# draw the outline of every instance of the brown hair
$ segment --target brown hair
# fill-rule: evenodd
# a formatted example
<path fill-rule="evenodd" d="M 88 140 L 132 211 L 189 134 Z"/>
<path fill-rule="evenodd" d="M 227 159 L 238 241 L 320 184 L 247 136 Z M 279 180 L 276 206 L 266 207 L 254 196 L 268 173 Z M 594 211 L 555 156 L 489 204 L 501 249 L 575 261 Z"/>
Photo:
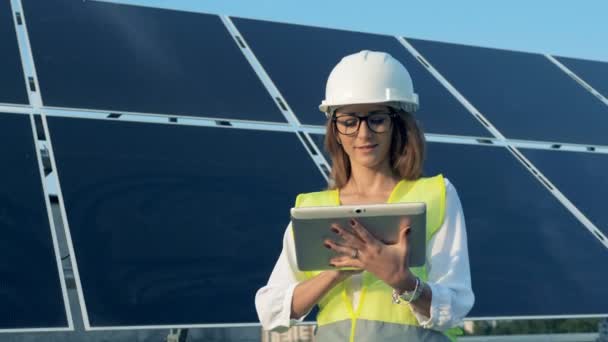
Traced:
<path fill-rule="evenodd" d="M 391 145 L 389 153 L 390 157 L 390 165 L 395 175 L 403 179 L 416 180 L 422 176 L 422 169 L 425 156 L 425 139 L 422 129 L 414 118 L 412 114 L 404 111 L 399 111 L 393 119 L 393 123 L 391 141 Z M 330 154 L 332 166 L 330 177 L 330 182 L 329 189 L 341 188 L 345 186 L 351 175 L 351 167 L 349 157 L 338 142 L 337 135 L 339 134 L 336 129 L 333 121 L 330 117 L 326 124 L 325 149 Z"/>

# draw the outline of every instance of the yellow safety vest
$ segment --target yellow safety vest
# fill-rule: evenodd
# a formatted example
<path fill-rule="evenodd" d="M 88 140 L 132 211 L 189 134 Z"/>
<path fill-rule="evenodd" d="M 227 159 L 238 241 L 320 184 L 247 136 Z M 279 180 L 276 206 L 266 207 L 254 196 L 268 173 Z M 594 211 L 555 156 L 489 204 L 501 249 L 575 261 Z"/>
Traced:
<path fill-rule="evenodd" d="M 318 327 L 315 339 L 317 342 L 332 341 L 400 341 L 456 341 L 456 335 L 462 335 L 461 328 L 452 328 L 443 333 L 435 330 L 425 329 L 420 326 L 409 305 L 392 303 L 392 288 L 368 272 L 363 272 L 359 304 L 355 311 L 346 291 L 347 282 L 342 282 L 329 291 L 318 303 L 319 311 L 317 318 Z M 445 216 L 445 198 L 446 192 L 444 178 L 439 175 L 431 178 L 421 178 L 415 181 L 401 180 L 392 191 L 387 203 L 412 202 L 425 202 L 427 210 L 426 219 L 426 236 L 427 244 L 442 224 Z M 340 205 L 338 189 L 319 192 L 300 194 L 296 200 L 296 207 L 325 206 L 333 206 Z M 427 277 L 426 266 L 409 269 L 416 275 L 426 281 Z M 306 278 L 312 278 L 321 272 L 305 272 Z"/>

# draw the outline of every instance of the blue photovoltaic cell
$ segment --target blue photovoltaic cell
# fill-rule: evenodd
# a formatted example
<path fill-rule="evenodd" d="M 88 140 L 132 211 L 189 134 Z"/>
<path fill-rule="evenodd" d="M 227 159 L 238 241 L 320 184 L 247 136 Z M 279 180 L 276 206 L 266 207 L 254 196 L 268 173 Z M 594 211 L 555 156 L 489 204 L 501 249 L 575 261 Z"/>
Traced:
<path fill-rule="evenodd" d="M 556 57 L 558 60 L 578 76 L 599 92 L 605 97 L 608 98 L 608 62 L 603 62 L 561 57 Z"/>
<path fill-rule="evenodd" d="M 543 55 L 418 40 L 411 39 L 411 43 L 432 65 L 508 138 L 555 142 L 608 145 L 608 107 L 593 96 Z"/>
<path fill-rule="evenodd" d="M 294 133 L 170 125 L 165 125 L 51 117 L 49 123 L 73 243 L 91 327 L 258 322 L 254 304 L 255 291 L 266 283 L 281 250 L 283 234 L 289 220 L 289 212 L 299 192 L 319 191 L 326 186 L 323 178 Z"/>
<path fill-rule="evenodd" d="M 577 207 L 606 235 L 608 235 L 608 212 L 605 199 L 608 198 L 608 155 L 606 154 L 525 149 L 519 150 Z"/>
<path fill-rule="evenodd" d="M 325 85 L 330 72 L 343 56 L 363 50 L 374 50 L 387 52 L 402 62 L 407 68 L 413 79 L 415 90 L 420 96 L 421 106 L 417 116 L 426 132 L 475 136 L 489 136 L 488 132 L 398 41 L 396 37 L 269 22 L 234 18 L 232 19 L 252 50 L 302 123 L 306 124 L 325 125 L 325 115 L 318 110 L 318 106 L 325 95 Z"/>
<path fill-rule="evenodd" d="M 0 241 L 0 332 L 5 329 L 60 328 L 68 327 L 67 319 L 55 253 L 35 148 L 34 140 L 29 116 L 17 114 L 0 114 L 0 155 L 2 159 L 0 170 L 0 231 L 2 235 Z"/>
<path fill-rule="evenodd" d="M 0 1 L 0 39 L 2 52 L 0 54 L 0 103 L 29 104 L 22 64 L 20 58 L 19 50 L 11 6 L 9 1 Z"/>
<path fill-rule="evenodd" d="M 44 102 L 47 106 L 199 116 L 222 118 L 286 122 L 284 117 L 243 55 L 218 16 L 89 1 L 65 0 L 24 0 L 23 4 L 28 23 L 28 29 Z"/>
<path fill-rule="evenodd" d="M 599 271 L 598 265 L 603 265 L 608 258 L 608 250 L 538 181 L 505 148 L 468 145 L 429 143 L 426 170 L 429 175 L 443 173 L 456 187 L 462 203 L 466 219 L 473 288 L 477 302 L 468 317 L 543 316 L 552 315 L 608 314 L 608 285 L 608 273 Z"/>

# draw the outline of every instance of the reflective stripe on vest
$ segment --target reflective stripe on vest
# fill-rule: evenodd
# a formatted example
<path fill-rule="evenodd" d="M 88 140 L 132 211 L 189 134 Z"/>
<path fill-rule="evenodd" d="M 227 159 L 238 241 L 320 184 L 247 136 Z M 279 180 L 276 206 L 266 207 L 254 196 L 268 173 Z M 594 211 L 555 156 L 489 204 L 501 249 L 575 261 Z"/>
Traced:
<path fill-rule="evenodd" d="M 447 337 L 442 334 L 431 333 L 429 329 L 422 329 L 408 304 L 392 304 L 392 288 L 368 272 L 363 272 L 359 304 L 355 311 L 345 289 L 349 282 L 345 281 L 335 286 L 318 302 L 319 310 L 317 320 L 319 327 L 315 341 L 361 341 L 374 340 L 373 335 L 378 341 L 391 340 L 390 336 L 398 337 L 400 341 L 439 341 Z M 445 198 L 446 192 L 444 179 L 442 175 L 429 178 L 421 178 L 414 181 L 402 180 L 394 188 L 387 203 L 411 202 L 426 202 L 426 238 L 427 244 L 443 223 L 445 212 Z M 340 205 L 338 189 L 297 195 L 296 207 L 325 206 L 333 206 Z M 409 269 L 423 280 L 427 280 L 426 266 Z M 461 330 L 457 328 L 446 332 L 450 339 L 455 340 L 455 335 L 461 335 Z M 304 272 L 308 280 L 321 272 Z M 412 339 L 404 339 L 404 336 L 412 336 Z"/>
<path fill-rule="evenodd" d="M 403 342 L 415 341 L 436 342 L 449 342 L 449 337 L 439 331 L 423 328 L 419 326 L 390 323 L 379 321 L 362 320 L 360 319 L 356 321 L 356 327 L 352 336 L 356 336 L 355 340 L 358 342 Z M 327 325 L 319 326 L 315 334 L 315 342 L 338 341 L 347 341 L 353 326 L 351 320 L 345 320 Z"/>

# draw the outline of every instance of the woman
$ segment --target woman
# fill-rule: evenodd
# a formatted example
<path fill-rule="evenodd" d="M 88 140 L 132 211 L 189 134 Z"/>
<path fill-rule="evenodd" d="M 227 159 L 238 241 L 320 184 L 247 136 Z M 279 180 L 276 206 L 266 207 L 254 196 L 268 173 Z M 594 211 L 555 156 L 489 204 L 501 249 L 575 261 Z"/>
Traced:
<path fill-rule="evenodd" d="M 424 136 L 412 114 L 418 108 L 418 96 L 414 93 L 410 76 L 406 69 L 387 53 L 363 51 L 344 58 L 332 71 L 327 81 L 326 98 L 319 107 L 328 117 L 325 143 L 332 160 L 331 185 L 327 191 L 299 195 L 295 202 L 297 207 L 310 206 L 408 202 L 425 202 L 427 206 L 427 257 L 425 266 L 414 268 L 407 265 L 409 227 L 402 227 L 398 242 L 390 246 L 376 239 L 357 220 L 351 220 L 352 231 L 339 226 L 327 227 L 336 234 L 336 239 L 324 241 L 325 246 L 338 253 L 329 263 L 337 269 L 320 272 L 300 272 L 296 265 L 293 237 L 289 225 L 284 236 L 283 249 L 267 284 L 256 293 L 256 308 L 264 329 L 281 331 L 304 318 L 314 305 L 319 305 L 317 341 L 442 341 L 455 338 L 460 329 L 450 329 L 461 322 L 473 305 L 474 297 L 471 286 L 464 218 L 457 193 L 449 181 L 441 176 L 421 178 L 424 156 Z M 355 267 L 362 271 L 343 271 L 342 267 Z M 345 241 L 338 245 L 338 235 Z"/>

